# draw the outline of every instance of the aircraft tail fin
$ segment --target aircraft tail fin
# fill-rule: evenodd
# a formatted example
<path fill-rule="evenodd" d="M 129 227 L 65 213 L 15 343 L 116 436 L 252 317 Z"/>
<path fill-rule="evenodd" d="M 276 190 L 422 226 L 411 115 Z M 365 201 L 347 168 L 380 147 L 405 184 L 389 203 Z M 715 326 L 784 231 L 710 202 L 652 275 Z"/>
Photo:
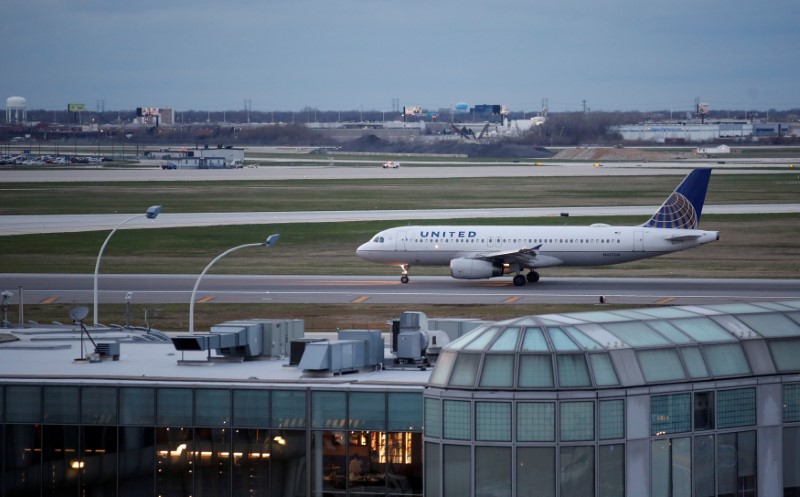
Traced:
<path fill-rule="evenodd" d="M 695 229 L 698 225 L 704 203 L 711 172 L 711 168 L 699 168 L 691 171 L 651 218 L 642 227 L 664 228 Z"/>

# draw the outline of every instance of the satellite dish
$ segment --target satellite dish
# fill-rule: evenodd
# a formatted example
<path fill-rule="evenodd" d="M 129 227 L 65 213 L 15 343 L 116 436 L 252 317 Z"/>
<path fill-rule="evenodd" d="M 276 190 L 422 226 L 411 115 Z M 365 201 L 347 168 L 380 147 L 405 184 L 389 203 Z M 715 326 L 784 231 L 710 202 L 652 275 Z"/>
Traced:
<path fill-rule="evenodd" d="M 87 307 L 81 306 L 82 307 L 77 307 L 70 310 L 69 316 L 73 321 L 78 322 L 82 322 L 87 316 L 89 311 Z"/>

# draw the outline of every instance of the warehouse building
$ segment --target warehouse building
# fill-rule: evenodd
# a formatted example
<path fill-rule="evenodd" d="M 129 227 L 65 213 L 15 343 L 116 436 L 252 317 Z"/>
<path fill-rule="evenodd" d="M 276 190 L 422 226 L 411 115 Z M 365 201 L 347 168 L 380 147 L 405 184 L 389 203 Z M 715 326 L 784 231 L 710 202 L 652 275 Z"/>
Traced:
<path fill-rule="evenodd" d="M 80 329 L 0 329 L 0 400 L 2 497 L 22 495 L 200 495 L 489 497 L 494 496 L 800 496 L 800 300 L 792 301 L 649 308 L 531 316 L 494 323 L 472 322 L 456 330 L 418 317 L 377 342 L 384 354 L 375 355 L 376 332 L 348 331 L 329 341 L 286 331 L 273 335 L 246 334 L 252 323 L 228 323 L 211 332 L 179 337 L 128 330 L 90 331 L 99 345 L 88 362 L 75 361 L 87 341 Z"/>
<path fill-rule="evenodd" d="M 789 123 L 756 123 L 745 121 L 733 121 L 703 124 L 677 122 L 665 123 L 652 123 L 614 126 L 611 131 L 619 133 L 623 140 L 633 142 L 637 141 L 663 143 L 692 143 L 713 142 L 721 140 L 743 142 L 788 136 L 792 133 Z"/>

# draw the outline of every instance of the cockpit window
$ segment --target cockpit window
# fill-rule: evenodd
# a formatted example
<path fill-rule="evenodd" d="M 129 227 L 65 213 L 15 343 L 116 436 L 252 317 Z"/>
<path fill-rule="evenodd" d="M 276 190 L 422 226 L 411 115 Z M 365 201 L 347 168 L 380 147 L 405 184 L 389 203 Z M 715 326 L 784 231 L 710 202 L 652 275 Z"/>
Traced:
<path fill-rule="evenodd" d="M 380 243 L 384 243 L 384 237 L 380 236 L 376 236 L 373 240 L 373 242 Z"/>

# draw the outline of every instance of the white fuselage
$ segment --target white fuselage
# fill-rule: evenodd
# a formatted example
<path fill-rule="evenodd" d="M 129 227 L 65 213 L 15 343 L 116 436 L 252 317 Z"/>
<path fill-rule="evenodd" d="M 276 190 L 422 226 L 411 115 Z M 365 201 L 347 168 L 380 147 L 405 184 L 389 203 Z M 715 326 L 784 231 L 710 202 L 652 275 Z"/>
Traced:
<path fill-rule="evenodd" d="M 587 227 L 539 226 L 409 226 L 384 230 L 357 249 L 357 255 L 365 260 L 390 265 L 446 266 L 455 258 L 480 258 L 491 254 L 537 248 L 534 267 L 608 265 L 628 262 L 684 250 L 717 240 L 719 233 L 715 231 L 598 225 Z"/>

